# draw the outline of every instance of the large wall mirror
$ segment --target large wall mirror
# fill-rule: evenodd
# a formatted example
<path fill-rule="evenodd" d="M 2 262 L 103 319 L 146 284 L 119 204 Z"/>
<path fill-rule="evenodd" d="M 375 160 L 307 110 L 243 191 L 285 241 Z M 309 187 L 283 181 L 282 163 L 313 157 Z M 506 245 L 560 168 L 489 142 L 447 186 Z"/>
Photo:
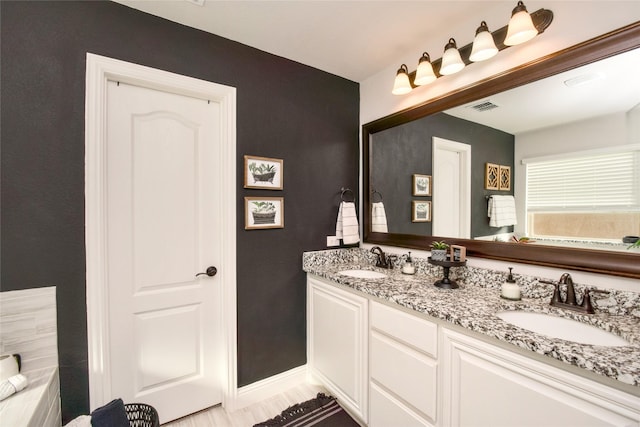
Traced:
<path fill-rule="evenodd" d="M 363 182 L 364 242 L 428 250 L 432 241 L 441 240 L 465 246 L 470 255 L 475 256 L 640 278 L 640 249 L 629 249 L 621 237 L 640 235 L 640 78 L 637 71 L 640 67 L 640 21 L 633 24 L 409 109 L 363 125 Z M 590 158 L 597 165 L 605 164 L 600 155 L 612 157 L 611 164 L 604 172 L 588 174 L 605 190 L 579 189 L 569 191 L 575 201 L 563 201 L 562 215 L 556 216 L 553 208 L 543 208 L 553 198 L 544 181 L 558 182 L 553 173 L 565 175 L 567 170 L 578 171 L 583 158 Z M 491 223 L 487 213 L 488 202 L 495 196 L 509 196 L 516 203 L 516 225 Z M 620 203 L 615 194 L 621 187 L 605 171 L 623 171 L 615 155 L 632 151 L 630 168 L 620 180 L 629 182 L 628 198 Z M 562 228 L 562 221 L 592 223 L 591 230 L 575 236 Z M 542 202 L 534 199 L 534 165 L 542 171 Z M 602 205 L 627 204 L 613 215 L 602 207 L 594 209 L 586 207 L 589 196 Z M 387 228 L 379 227 L 376 210 L 381 203 L 384 208 Z M 497 183 L 487 179 L 487 169 L 497 170 Z M 619 241 L 596 233 L 611 227 L 610 236 L 619 236 Z M 559 173 L 544 169 L 546 164 L 559 164 Z M 530 238 L 517 243 L 513 236 Z M 613 200 L 604 203 L 605 195 Z"/>

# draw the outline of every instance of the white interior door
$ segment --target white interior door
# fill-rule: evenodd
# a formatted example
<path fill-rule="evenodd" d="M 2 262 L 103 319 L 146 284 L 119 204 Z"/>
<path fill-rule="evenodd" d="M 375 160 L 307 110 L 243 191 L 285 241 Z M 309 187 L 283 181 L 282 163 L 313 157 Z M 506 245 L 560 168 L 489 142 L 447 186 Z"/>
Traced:
<path fill-rule="evenodd" d="M 432 234 L 435 236 L 461 238 L 470 238 L 470 185 L 471 149 L 470 145 L 435 137 L 433 137 L 433 155 L 432 220 Z"/>
<path fill-rule="evenodd" d="M 107 193 L 107 258 L 110 380 L 112 398 L 122 397 L 124 401 L 149 403 L 158 409 L 162 423 L 222 402 L 221 362 L 222 286 L 217 276 L 195 275 L 219 263 L 221 256 L 220 196 L 222 189 L 215 173 L 219 165 L 221 140 L 219 103 L 137 86 L 109 81 L 107 85 L 107 145 L 106 149 Z"/>

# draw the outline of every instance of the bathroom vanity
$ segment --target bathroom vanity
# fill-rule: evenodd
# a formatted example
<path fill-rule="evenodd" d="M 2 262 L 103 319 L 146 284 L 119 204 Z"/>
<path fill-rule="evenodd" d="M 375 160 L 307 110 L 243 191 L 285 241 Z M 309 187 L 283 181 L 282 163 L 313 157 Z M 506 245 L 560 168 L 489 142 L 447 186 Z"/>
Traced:
<path fill-rule="evenodd" d="M 514 302 L 499 298 L 499 281 L 492 271 L 458 271 L 460 289 L 449 290 L 433 287 L 439 272 L 418 261 L 417 275 L 403 275 L 399 269 L 385 270 L 374 267 L 365 250 L 352 249 L 304 253 L 303 268 L 307 272 L 308 364 L 311 377 L 325 386 L 353 416 L 368 426 L 418 426 L 511 425 L 640 425 L 640 342 L 639 319 L 630 314 L 615 316 L 600 312 L 585 315 L 548 306 L 552 289 L 532 279 L 523 286 L 523 301 Z M 578 343 L 549 337 L 507 323 L 495 315 L 507 311 L 528 311 L 569 318 L 590 324 L 624 338 L 629 344 L 615 347 Z M 358 271 L 370 271 L 378 274 L 363 273 L 358 278 Z M 355 275 L 343 274 L 350 269 Z"/>

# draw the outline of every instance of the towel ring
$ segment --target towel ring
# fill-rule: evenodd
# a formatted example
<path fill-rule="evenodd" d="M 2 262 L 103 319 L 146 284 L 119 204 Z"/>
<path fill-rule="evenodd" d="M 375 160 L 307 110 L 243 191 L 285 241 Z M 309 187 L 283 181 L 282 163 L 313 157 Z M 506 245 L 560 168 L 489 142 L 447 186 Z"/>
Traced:
<path fill-rule="evenodd" d="M 383 201 L 383 197 L 382 197 L 381 193 L 376 190 L 373 190 L 372 193 L 372 202 L 376 202 L 375 197 L 376 195 L 380 198 L 379 199 L 377 202 L 381 202 Z"/>
<path fill-rule="evenodd" d="M 345 187 L 341 188 L 341 200 L 344 202 L 354 202 L 355 200 L 355 196 L 352 190 L 348 188 L 343 188 Z M 351 193 L 351 200 L 345 200 L 345 196 L 347 193 Z"/>

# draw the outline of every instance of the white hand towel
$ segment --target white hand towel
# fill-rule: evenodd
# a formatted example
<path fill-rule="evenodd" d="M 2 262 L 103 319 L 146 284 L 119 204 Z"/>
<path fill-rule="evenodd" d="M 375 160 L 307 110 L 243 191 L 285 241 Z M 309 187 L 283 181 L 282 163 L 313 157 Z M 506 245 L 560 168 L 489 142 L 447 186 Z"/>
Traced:
<path fill-rule="evenodd" d="M 387 223 L 386 214 L 383 202 L 373 202 L 372 205 L 372 232 L 376 232 L 387 233 L 388 231 Z"/>
<path fill-rule="evenodd" d="M 508 226 L 517 224 L 516 215 L 515 200 L 513 196 L 509 195 L 497 196 L 499 195 L 494 195 L 489 198 L 488 207 L 488 215 L 490 219 L 489 224 L 492 227 L 497 227 Z"/>
<path fill-rule="evenodd" d="M 339 209 L 336 227 L 336 236 L 340 239 L 342 239 L 344 244 L 354 244 L 359 242 L 359 229 L 357 217 L 355 209 L 355 203 L 351 202 L 341 202 Z"/>

